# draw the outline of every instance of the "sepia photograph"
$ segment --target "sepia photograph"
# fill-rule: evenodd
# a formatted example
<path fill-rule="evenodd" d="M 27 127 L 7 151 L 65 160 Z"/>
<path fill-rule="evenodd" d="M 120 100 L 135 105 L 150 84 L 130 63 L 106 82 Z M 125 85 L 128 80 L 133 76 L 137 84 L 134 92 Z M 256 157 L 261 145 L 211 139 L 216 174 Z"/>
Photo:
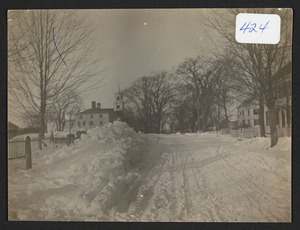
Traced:
<path fill-rule="evenodd" d="M 88 9 L 64 10 L 38 9 L 8 10 L 7 15 L 7 151 L 8 221 L 69 221 L 92 222 L 241 222 L 292 223 L 292 144 L 292 54 L 293 10 L 289 8 L 188 8 L 182 9 Z"/>

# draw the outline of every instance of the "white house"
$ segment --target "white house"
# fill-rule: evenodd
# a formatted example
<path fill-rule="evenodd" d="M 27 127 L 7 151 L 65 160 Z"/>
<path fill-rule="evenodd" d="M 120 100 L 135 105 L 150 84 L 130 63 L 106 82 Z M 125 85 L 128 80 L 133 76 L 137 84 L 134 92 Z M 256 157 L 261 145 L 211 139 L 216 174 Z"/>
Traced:
<path fill-rule="evenodd" d="M 115 103 L 114 108 L 101 108 L 101 104 L 97 102 L 97 106 L 95 101 L 92 101 L 92 105 L 91 108 L 78 113 L 75 120 L 74 124 L 77 130 L 85 130 L 92 127 L 101 126 L 109 122 L 112 122 L 116 120 L 121 120 L 122 118 L 122 114 L 124 107 L 122 97 L 123 96 L 119 93 L 115 95 Z"/>
<path fill-rule="evenodd" d="M 246 127 L 244 126 L 255 128 L 259 130 L 259 106 L 258 101 L 254 101 L 250 103 L 244 103 L 238 107 L 238 125 Z M 285 108 L 283 100 L 285 100 L 282 98 L 277 100 L 276 105 L 277 103 L 277 124 L 278 136 L 285 136 L 289 135 L 290 131 L 290 127 L 288 127 L 287 122 L 287 112 Z M 264 105 L 264 115 L 263 120 L 264 118 L 265 129 L 266 133 L 270 133 L 270 129 L 269 112 L 267 106 Z"/>

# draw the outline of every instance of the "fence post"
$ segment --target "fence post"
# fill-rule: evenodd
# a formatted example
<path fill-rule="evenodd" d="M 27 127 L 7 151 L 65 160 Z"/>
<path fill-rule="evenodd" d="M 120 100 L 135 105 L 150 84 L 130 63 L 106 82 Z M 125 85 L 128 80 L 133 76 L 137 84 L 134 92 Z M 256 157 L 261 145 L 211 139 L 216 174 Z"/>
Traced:
<path fill-rule="evenodd" d="M 25 143 L 25 147 L 26 163 L 26 170 L 31 168 L 32 167 L 31 152 L 31 140 L 29 136 L 27 136 L 26 139 Z"/>

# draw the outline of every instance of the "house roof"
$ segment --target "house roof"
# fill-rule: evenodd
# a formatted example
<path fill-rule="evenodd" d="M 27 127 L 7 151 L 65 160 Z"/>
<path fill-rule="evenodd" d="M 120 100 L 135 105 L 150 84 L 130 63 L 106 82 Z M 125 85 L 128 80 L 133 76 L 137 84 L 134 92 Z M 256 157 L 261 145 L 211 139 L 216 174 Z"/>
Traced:
<path fill-rule="evenodd" d="M 84 111 L 77 113 L 80 114 L 94 114 L 107 113 L 114 112 L 114 109 L 112 108 L 108 108 L 104 109 L 100 108 L 102 109 L 96 108 L 90 108 L 92 109 L 88 109 Z"/>
<path fill-rule="evenodd" d="M 19 129 L 19 127 L 13 123 L 12 122 L 8 122 L 8 129 L 11 130 L 15 129 L 15 130 Z"/>
<path fill-rule="evenodd" d="M 239 109 L 243 107 L 248 107 L 246 106 L 257 104 L 257 95 L 253 95 L 253 96 L 243 101 L 237 108 Z"/>

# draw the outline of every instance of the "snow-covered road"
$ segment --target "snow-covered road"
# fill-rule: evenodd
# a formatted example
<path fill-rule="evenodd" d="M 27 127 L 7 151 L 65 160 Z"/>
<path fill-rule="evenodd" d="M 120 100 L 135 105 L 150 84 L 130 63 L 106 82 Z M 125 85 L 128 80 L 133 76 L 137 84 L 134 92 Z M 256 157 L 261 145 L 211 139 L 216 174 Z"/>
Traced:
<path fill-rule="evenodd" d="M 128 213 L 134 221 L 187 221 L 232 222 L 236 221 L 249 222 L 279 222 L 290 221 L 291 209 L 290 170 L 288 164 L 284 171 L 278 170 L 279 165 L 272 159 L 269 164 L 266 160 L 279 156 L 272 153 L 256 153 L 256 148 L 248 142 L 242 151 L 237 141 L 233 139 L 226 140 L 212 136 L 165 136 L 160 140 L 168 146 L 168 151 L 163 153 L 159 161 L 146 178 L 139 189 L 137 200 L 131 204 Z M 284 155 L 285 159 L 279 158 L 284 165 L 291 161 L 289 156 Z M 288 154 L 283 152 L 280 154 Z"/>
<path fill-rule="evenodd" d="M 23 160 L 9 161 L 8 195 L 9 203 L 9 220 L 66 220 L 89 221 L 180 221 L 209 222 L 291 222 L 291 145 L 290 138 L 281 138 L 276 148 L 268 148 L 270 139 L 262 138 L 239 140 L 226 136 L 219 136 L 207 133 L 190 135 L 154 135 L 139 137 L 130 133 L 124 138 L 104 141 L 100 138 L 91 141 L 87 139 L 80 142 L 81 143 L 42 157 L 36 156 L 31 170 L 25 171 L 16 167 Z M 119 156 L 127 151 L 128 156 L 122 165 Z M 130 165 L 138 166 L 130 169 Z"/>

